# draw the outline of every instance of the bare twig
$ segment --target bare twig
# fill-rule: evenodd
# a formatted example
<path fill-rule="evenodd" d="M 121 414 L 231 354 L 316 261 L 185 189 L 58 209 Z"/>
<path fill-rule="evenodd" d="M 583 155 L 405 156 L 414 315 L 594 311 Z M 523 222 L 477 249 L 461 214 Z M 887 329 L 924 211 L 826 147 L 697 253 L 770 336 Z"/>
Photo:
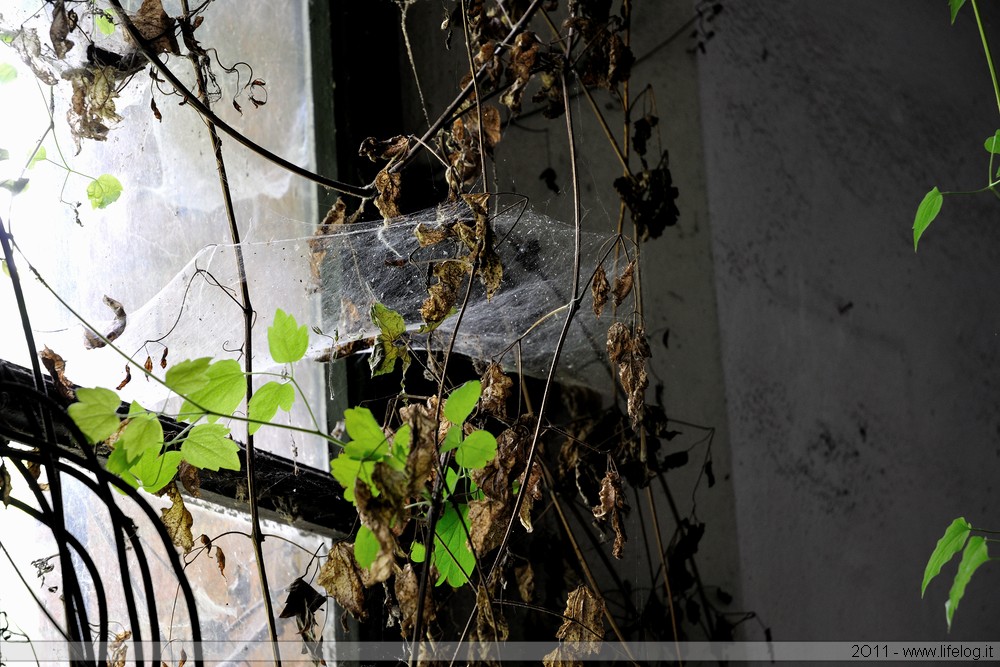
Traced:
<path fill-rule="evenodd" d="M 115 11 L 123 28 L 137 45 L 140 51 L 176 90 L 207 122 L 214 125 L 248 149 L 292 173 L 344 194 L 361 198 L 373 197 L 377 193 L 372 185 L 361 187 L 337 181 L 313 172 L 288 161 L 256 143 L 218 117 L 202 100 L 186 87 L 160 59 L 148 47 L 132 21 L 121 5 L 120 0 L 109 0 L 111 6 Z"/>

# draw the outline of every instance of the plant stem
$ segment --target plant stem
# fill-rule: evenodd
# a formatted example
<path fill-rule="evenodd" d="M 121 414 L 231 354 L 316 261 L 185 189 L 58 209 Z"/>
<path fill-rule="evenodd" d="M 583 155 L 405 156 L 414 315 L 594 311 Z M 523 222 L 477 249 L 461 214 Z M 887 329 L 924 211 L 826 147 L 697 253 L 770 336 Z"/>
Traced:
<path fill-rule="evenodd" d="M 974 11 L 977 26 L 979 31 L 992 81 L 993 86 L 998 108 L 998 112 L 1000 112 L 1000 86 L 998 86 L 997 76 L 981 18 L 976 0 L 970 0 Z"/>

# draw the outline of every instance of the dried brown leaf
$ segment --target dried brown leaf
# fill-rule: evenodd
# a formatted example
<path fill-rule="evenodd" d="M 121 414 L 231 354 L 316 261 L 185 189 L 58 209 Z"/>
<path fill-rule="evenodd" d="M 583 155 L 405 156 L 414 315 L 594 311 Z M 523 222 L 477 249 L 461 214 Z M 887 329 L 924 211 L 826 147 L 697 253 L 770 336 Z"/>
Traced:
<path fill-rule="evenodd" d="M 115 318 L 109 330 L 104 334 L 104 338 L 108 341 L 112 342 L 118 338 L 125 330 L 127 323 L 127 315 L 121 303 L 105 295 L 102 300 L 105 305 L 113 311 Z M 84 346 L 87 349 L 95 349 L 104 347 L 107 344 L 93 330 L 85 329 L 84 334 L 85 339 Z"/>
<path fill-rule="evenodd" d="M 672 175 L 669 169 L 667 152 L 664 151 L 657 167 L 617 178 L 614 182 L 614 186 L 623 202 L 627 207 L 637 228 L 639 239 L 644 241 L 661 236 L 666 227 L 676 225 L 679 215 L 676 201 L 680 191 L 673 185 Z"/>
<path fill-rule="evenodd" d="M 411 433 L 410 451 L 405 465 L 409 475 L 409 497 L 419 497 L 429 480 L 433 477 L 437 461 L 437 442 L 435 412 L 430 403 L 426 405 L 415 403 L 400 409 L 400 415 L 403 422 L 410 427 Z"/>
<path fill-rule="evenodd" d="M 46 346 L 45 345 L 39 355 L 43 365 L 53 379 L 57 393 L 62 397 L 68 400 L 75 401 L 76 397 L 73 383 L 66 378 L 65 373 L 65 362 L 61 356 Z"/>
<path fill-rule="evenodd" d="M 448 316 L 456 303 L 463 280 L 468 271 L 466 263 L 460 260 L 446 260 L 433 265 L 433 275 L 438 281 L 429 288 L 429 296 L 423 303 L 420 310 L 422 318 L 429 324 L 440 322 Z"/>
<path fill-rule="evenodd" d="M 220 548 L 216 546 L 215 549 L 215 557 L 217 561 L 217 565 L 220 572 L 224 579 L 226 578 L 225 571 L 226 561 L 226 557 L 224 551 Z"/>
<path fill-rule="evenodd" d="M 323 220 L 308 242 L 310 250 L 310 272 L 314 291 L 318 291 L 321 283 L 321 275 L 322 265 L 328 251 L 329 243 L 327 235 L 331 234 L 334 228 L 345 223 L 346 215 L 346 203 L 340 197 L 327 212 Z"/>
<path fill-rule="evenodd" d="M 323 587 L 331 597 L 358 620 L 366 620 L 367 614 L 364 605 L 364 587 L 362 581 L 360 569 L 354 557 L 354 545 L 346 542 L 338 542 L 331 547 L 327 560 L 321 568 L 316 580 L 317 584 Z"/>
<path fill-rule="evenodd" d="M 55 72 L 52 59 L 42 53 L 41 42 L 36 30 L 32 28 L 20 28 L 9 43 L 19 54 L 38 79 L 47 85 L 54 86 L 58 84 L 59 78 Z"/>
<path fill-rule="evenodd" d="M 507 106 L 516 115 L 520 113 L 524 91 L 532 75 L 538 60 L 538 51 L 540 43 L 535 34 L 529 31 L 523 31 L 515 38 L 510 57 L 510 64 L 508 68 L 508 78 L 513 81 L 501 97 L 501 102 Z"/>
<path fill-rule="evenodd" d="M 626 325 L 620 322 L 614 322 L 608 330 L 607 347 L 608 354 L 612 363 L 619 364 L 631 358 L 632 351 L 632 340 L 631 335 Z"/>
<path fill-rule="evenodd" d="M 74 46 L 74 42 L 67 38 L 70 32 L 77 28 L 77 16 L 74 10 L 66 11 L 65 0 L 56 0 L 54 3 L 49 35 L 57 58 L 64 59 L 66 55 Z"/>
<path fill-rule="evenodd" d="M 591 654 L 600 650 L 598 644 L 604 637 L 604 618 L 605 606 L 603 600 L 595 595 L 585 585 L 581 585 L 568 596 L 564 615 L 575 622 L 568 620 L 564 622 L 556 634 L 557 638 L 564 641 L 579 641 L 589 644 Z"/>
<path fill-rule="evenodd" d="M 200 497 L 200 480 L 199 469 L 193 466 L 186 461 L 182 460 L 179 465 L 178 470 L 178 479 L 190 495 L 194 497 Z"/>
<path fill-rule="evenodd" d="M 400 211 L 398 205 L 400 194 L 401 174 L 397 172 L 390 173 L 387 167 L 377 174 L 374 183 L 379 193 L 375 200 L 375 204 L 385 220 L 389 220 L 400 216 Z"/>
<path fill-rule="evenodd" d="M 10 496 L 12 491 L 12 478 L 6 466 L 5 462 L 0 462 L 0 496 L 5 508 L 9 505 Z"/>
<path fill-rule="evenodd" d="M 602 263 L 596 270 L 591 286 L 593 305 L 593 311 L 596 317 L 600 317 L 607 302 L 610 286 Z"/>
<path fill-rule="evenodd" d="M 401 615 L 400 626 L 401 633 L 404 639 L 411 639 L 415 621 L 419 591 L 419 581 L 413 569 L 412 564 L 407 563 L 395 578 L 395 594 L 400 606 Z M 432 594 L 432 587 L 427 587 L 424 600 L 423 617 L 425 628 L 436 618 L 436 607 Z"/>
<path fill-rule="evenodd" d="M 524 500 L 521 506 L 519 516 L 520 522 L 527 532 L 533 532 L 530 513 L 535 501 L 542 499 L 541 482 L 541 468 L 537 462 L 533 462 L 531 473 L 528 477 L 527 483 L 524 483 L 521 492 L 525 494 Z"/>
<path fill-rule="evenodd" d="M 170 508 L 161 509 L 161 520 L 165 526 L 174 544 L 183 549 L 185 553 L 189 553 L 194 546 L 194 539 L 191 530 L 193 519 L 191 514 L 185 506 L 181 494 L 173 484 L 168 484 L 165 488 L 166 494 L 171 500 L 172 504 Z"/>
<path fill-rule="evenodd" d="M 162 122 L 162 114 L 159 109 L 155 102 L 155 98 L 151 97 L 150 100 L 150 107 L 155 119 L 159 122 Z"/>
<path fill-rule="evenodd" d="M 167 359 L 169 348 L 165 346 L 161 356 L 159 366 L 160 364 L 161 369 L 165 369 L 168 363 Z"/>
<path fill-rule="evenodd" d="M 633 288 L 634 278 L 634 272 L 636 263 L 634 258 L 627 265 L 620 276 L 616 277 L 612 290 L 613 292 L 615 306 L 619 306 L 631 292 Z"/>
<path fill-rule="evenodd" d="M 181 55 L 175 33 L 176 23 L 175 19 L 167 15 L 163 8 L 161 0 L 144 0 L 138 11 L 131 18 L 132 22 L 150 50 L 156 53 L 168 53 L 176 55 Z M 126 35 L 129 42 L 134 44 L 130 36 Z"/>
<path fill-rule="evenodd" d="M 420 246 L 423 247 L 434 245 L 454 236 L 453 228 L 447 225 L 433 227 L 420 223 L 415 228 L 414 233 Z"/>
<path fill-rule="evenodd" d="M 381 160 L 389 160 L 390 164 L 404 156 L 409 148 L 409 140 L 406 136 L 401 135 L 385 140 L 379 140 L 373 137 L 368 137 L 363 141 L 359 150 L 359 155 L 367 157 L 374 162 Z"/>
<path fill-rule="evenodd" d="M 117 385 L 116 390 L 119 391 L 123 389 L 131 380 L 131 366 L 127 363 L 124 370 L 125 376 L 121 382 Z"/>
<path fill-rule="evenodd" d="M 481 642 L 503 642 L 509 637 L 509 627 L 504 617 L 500 611 L 499 606 L 495 608 L 486 587 L 481 585 L 477 587 L 476 622 L 476 634 Z"/>
<path fill-rule="evenodd" d="M 127 663 L 127 657 L 128 647 L 127 640 L 131 638 L 132 634 L 128 629 L 116 635 L 112 642 L 107 645 L 108 654 L 107 663 L 108 667 L 124 667 Z"/>
<path fill-rule="evenodd" d="M 501 365 L 496 362 L 492 362 L 486 368 L 481 378 L 482 391 L 481 404 L 482 409 L 499 419 L 505 419 L 507 415 L 507 403 L 513 384 L 513 380 L 503 372 Z"/>
<path fill-rule="evenodd" d="M 325 602 L 325 596 L 300 577 L 294 580 L 289 586 L 285 604 L 279 614 L 278 618 L 289 618 L 298 617 L 301 627 L 312 624 L 314 614 Z"/>
<path fill-rule="evenodd" d="M 511 516 L 512 507 L 510 503 L 487 499 L 482 500 L 473 500 L 469 502 L 469 508 L 470 540 L 476 554 L 480 557 L 499 546 L 502 541 Z"/>
<path fill-rule="evenodd" d="M 514 573 L 519 594 L 523 602 L 530 604 L 533 600 L 535 584 L 533 569 L 530 562 L 527 562 L 522 565 L 515 566 Z"/>
<path fill-rule="evenodd" d="M 611 522 L 611 527 L 615 534 L 615 539 L 613 547 L 613 556 L 617 559 L 622 558 L 624 546 L 627 540 L 625 530 L 623 514 L 629 509 L 623 493 L 621 478 L 617 472 L 609 469 L 602 481 L 599 495 L 600 504 L 592 508 L 593 515 L 601 523 Z"/>
<path fill-rule="evenodd" d="M 153 362 L 151 356 L 147 355 L 147 358 L 144 363 L 144 368 L 147 373 L 152 373 L 153 367 Z"/>
<path fill-rule="evenodd" d="M 367 482 L 359 478 L 355 485 L 355 500 L 361 522 L 373 533 L 380 545 L 379 553 L 372 565 L 362 571 L 361 576 L 366 587 L 385 581 L 392 576 L 395 565 L 394 555 L 397 549 L 396 535 L 406 524 L 398 519 L 405 514 L 404 502 L 400 497 L 387 498 L 385 492 L 374 498 Z M 390 487 L 384 480 L 392 474 L 402 475 L 382 463 L 377 463 L 372 474 L 373 482 L 377 485 L 384 484 L 386 489 Z M 406 479 L 401 482 L 405 487 Z"/>

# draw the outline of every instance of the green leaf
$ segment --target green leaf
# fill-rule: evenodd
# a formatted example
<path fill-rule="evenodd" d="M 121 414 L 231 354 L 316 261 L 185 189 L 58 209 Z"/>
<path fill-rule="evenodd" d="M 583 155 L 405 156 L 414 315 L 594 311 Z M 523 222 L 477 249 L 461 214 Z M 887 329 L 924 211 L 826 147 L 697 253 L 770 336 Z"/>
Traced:
<path fill-rule="evenodd" d="M 268 329 L 268 338 L 269 350 L 273 360 L 278 363 L 293 363 L 302 359 L 308 347 L 308 329 L 306 325 L 299 326 L 294 317 L 279 309 L 275 313 L 273 325 Z"/>
<path fill-rule="evenodd" d="M 129 471 L 141 480 L 143 488 L 150 493 L 157 493 L 173 479 L 177 472 L 178 466 L 182 458 L 181 451 L 168 451 L 161 455 L 149 449 Z"/>
<path fill-rule="evenodd" d="M 1000 129 L 998 129 L 995 134 L 987 138 L 984 143 L 984 147 L 990 154 L 1000 154 Z"/>
<path fill-rule="evenodd" d="M 392 469 L 402 472 L 406 470 L 406 463 L 410 452 L 411 432 L 409 425 L 402 425 L 393 436 L 392 441 L 391 455 L 383 460 Z"/>
<path fill-rule="evenodd" d="M 205 414 L 195 404 L 204 409 L 218 414 L 208 415 L 208 421 L 214 422 L 222 415 L 231 415 L 243 400 L 246 390 L 246 377 L 237 361 L 230 359 L 218 361 L 209 365 L 205 372 L 208 382 L 199 390 L 189 393 L 182 407 L 182 413 L 197 415 Z"/>
<path fill-rule="evenodd" d="M 454 424 L 462 424 L 473 411 L 481 395 L 481 384 L 479 380 L 472 380 L 453 390 L 446 400 L 444 407 L 445 417 Z"/>
<path fill-rule="evenodd" d="M 94 14 L 95 24 L 99 31 L 104 35 L 109 36 L 113 34 L 115 30 L 115 24 L 102 12 Z"/>
<path fill-rule="evenodd" d="M 356 482 L 359 478 L 371 487 L 373 496 L 379 495 L 378 490 L 371 485 L 372 474 L 376 461 L 363 461 L 352 458 L 343 452 L 331 462 L 331 472 L 334 477 L 344 488 L 344 498 L 350 502 L 355 503 L 355 488 Z"/>
<path fill-rule="evenodd" d="M 133 417 L 130 409 L 130 421 L 123 431 L 118 442 L 124 450 L 130 463 L 142 458 L 149 450 L 159 454 L 164 440 L 162 427 L 159 421 L 154 415 L 145 413 L 139 405 L 133 402 L 133 408 L 138 407 L 140 412 Z"/>
<path fill-rule="evenodd" d="M 462 505 L 460 515 L 450 503 L 445 509 L 437 524 L 436 535 L 437 542 L 433 554 L 433 559 L 439 573 L 439 578 L 435 585 L 440 585 L 446 581 L 452 587 L 457 588 L 467 583 L 475 567 L 475 557 L 470 548 L 466 537 L 468 525 L 468 505 Z"/>
<path fill-rule="evenodd" d="M 387 342 L 379 337 L 374 346 L 369 361 L 372 377 L 394 372 L 396 359 L 399 357 L 398 351 L 393 342 Z"/>
<path fill-rule="evenodd" d="M 415 540 L 411 545 L 410 557 L 413 562 L 420 563 L 424 562 L 426 558 L 426 550 L 423 543 Z"/>
<path fill-rule="evenodd" d="M 13 66 L 8 63 L 0 63 L 0 84 L 7 83 L 17 78 L 17 71 Z"/>
<path fill-rule="evenodd" d="M 18 179 L 8 179 L 0 182 L 0 188 L 6 189 L 14 195 L 19 194 L 27 188 L 30 179 L 22 178 Z"/>
<path fill-rule="evenodd" d="M 207 370 L 211 360 L 210 356 L 196 359 L 181 361 L 167 370 L 165 377 L 165 382 L 170 389 L 179 395 L 184 396 L 197 391 L 206 386 L 209 381 Z"/>
<path fill-rule="evenodd" d="M 961 551 L 972 528 L 970 524 L 961 516 L 952 522 L 938 541 L 936 546 L 931 555 L 926 567 L 921 588 L 922 598 L 930 581 L 939 574 L 943 566 L 950 561 L 955 554 Z"/>
<path fill-rule="evenodd" d="M 286 412 L 290 410 L 294 402 L 295 396 L 294 388 L 290 382 L 280 383 L 276 381 L 270 381 L 261 387 L 253 394 L 248 407 L 248 415 L 250 419 L 262 422 L 270 422 L 276 414 L 279 407 Z M 248 432 L 252 434 L 262 427 L 262 423 L 248 423 Z"/>
<path fill-rule="evenodd" d="M 222 468 L 240 470 L 239 451 L 239 446 L 232 440 L 226 437 L 229 433 L 229 428 L 220 424 L 202 424 L 193 427 L 182 443 L 180 452 L 183 459 L 193 466 L 204 469 L 216 471 Z"/>
<path fill-rule="evenodd" d="M 0 261 L 0 266 L 2 266 L 2 270 L 5 275 L 9 278 L 10 276 L 10 272 L 9 268 L 5 259 L 1 260 Z"/>
<path fill-rule="evenodd" d="M 485 430 L 476 430 L 465 437 L 457 449 L 455 455 L 455 460 L 460 466 L 471 469 L 483 468 L 488 463 L 495 458 L 497 450 L 497 442 L 494 436 Z"/>
<path fill-rule="evenodd" d="M 914 249 L 916 253 L 918 243 L 923 233 L 940 212 L 943 201 L 943 196 L 937 187 L 935 187 L 926 194 L 918 208 L 915 217 L 913 225 Z"/>
<path fill-rule="evenodd" d="M 394 341 L 404 334 L 406 330 L 405 322 L 402 316 L 398 312 L 386 307 L 380 303 L 376 302 L 372 306 L 370 315 L 373 323 L 377 326 L 380 331 L 380 335 L 387 341 Z"/>
<path fill-rule="evenodd" d="M 462 439 L 462 427 L 458 425 L 453 425 L 449 429 L 443 442 L 440 448 L 440 453 L 445 453 L 460 446 Z"/>
<path fill-rule="evenodd" d="M 133 475 L 128 473 L 133 463 L 129 461 L 126 453 L 123 447 L 115 446 L 106 461 L 105 467 L 108 471 L 118 475 L 134 487 L 137 486 Z"/>
<path fill-rule="evenodd" d="M 9 151 L 6 149 L 0 148 L 0 161 L 8 160 L 9 158 Z"/>
<path fill-rule="evenodd" d="M 33 169 L 36 164 L 41 161 L 46 159 L 47 155 L 46 150 L 44 146 L 39 146 L 35 153 L 31 158 L 28 164 L 28 169 Z"/>
<path fill-rule="evenodd" d="M 388 441 L 382 429 L 367 408 L 352 408 L 345 411 L 345 427 L 352 440 L 345 444 L 345 454 L 357 460 L 379 460 L 388 453 Z"/>
<path fill-rule="evenodd" d="M 957 610 L 959 603 L 972 576 L 979 567 L 989 559 L 987 543 L 983 536 L 972 536 L 968 541 L 963 552 L 963 556 L 949 593 L 949 600 L 945 603 L 948 629 L 950 631 L 954 614 Z"/>
<path fill-rule="evenodd" d="M 68 411 L 70 416 L 79 428 L 91 443 L 101 442 L 110 437 L 119 426 L 120 420 L 117 411 L 121 402 L 119 397 L 115 392 L 105 388 L 79 388 L 77 392 L 78 402 L 69 406 Z"/>
<path fill-rule="evenodd" d="M 0 31 L 0 42 L 8 45 L 12 44 L 14 38 L 16 37 L 16 33 L 9 31 Z"/>
<path fill-rule="evenodd" d="M 94 209 L 104 209 L 118 199 L 122 192 L 122 186 L 119 180 L 115 177 L 109 174 L 102 174 L 88 185 L 87 191 L 87 195 Z"/>
<path fill-rule="evenodd" d="M 359 527 L 354 546 L 354 555 L 357 562 L 362 568 L 367 569 L 375 562 L 381 548 L 379 543 L 373 532 L 363 525 Z"/>
<path fill-rule="evenodd" d="M 951 17 L 951 23 L 954 24 L 958 13 L 964 4 L 966 0 L 949 0 L 950 11 Z"/>

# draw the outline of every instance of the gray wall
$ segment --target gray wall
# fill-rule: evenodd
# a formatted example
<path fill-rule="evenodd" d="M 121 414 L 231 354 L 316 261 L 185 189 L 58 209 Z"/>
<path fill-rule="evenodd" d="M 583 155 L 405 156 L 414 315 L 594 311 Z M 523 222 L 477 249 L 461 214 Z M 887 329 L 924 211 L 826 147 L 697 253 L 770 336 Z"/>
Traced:
<path fill-rule="evenodd" d="M 717 35 L 700 61 L 701 106 L 723 365 L 731 439 L 744 607 L 755 610 L 779 640 L 932 640 L 946 637 L 944 606 L 954 566 L 920 598 L 919 587 L 928 555 L 950 520 L 962 514 L 975 526 L 1000 529 L 997 489 L 1000 470 L 1000 319 L 995 292 L 1000 274 L 1000 204 L 990 196 L 949 199 L 914 255 L 910 228 L 916 206 L 930 186 L 966 191 L 984 186 L 988 157 L 981 145 L 1000 123 L 970 6 L 951 28 L 945 1 L 842 2 L 728 1 Z M 977 573 L 956 617 L 952 640 L 995 639 L 1000 611 L 1000 569 L 994 563 Z"/>

